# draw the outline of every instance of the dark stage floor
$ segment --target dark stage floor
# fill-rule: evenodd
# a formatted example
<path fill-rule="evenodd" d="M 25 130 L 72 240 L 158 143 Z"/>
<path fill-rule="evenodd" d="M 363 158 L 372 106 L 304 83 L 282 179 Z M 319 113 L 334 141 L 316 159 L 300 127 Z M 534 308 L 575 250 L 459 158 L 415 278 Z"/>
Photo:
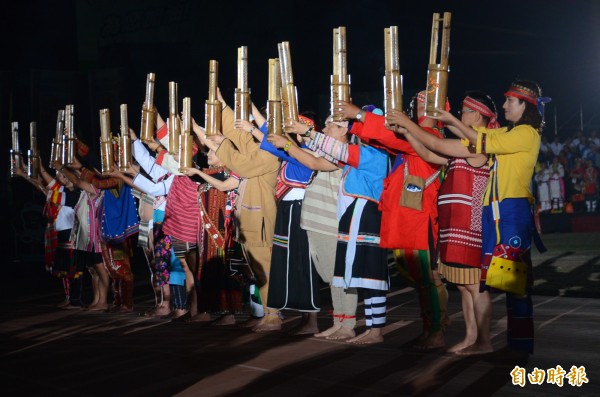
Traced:
<path fill-rule="evenodd" d="M 142 317 L 138 313 L 151 307 L 153 303 L 145 269 L 137 269 L 136 313 L 118 314 L 55 309 L 61 298 L 61 291 L 57 280 L 33 270 L 38 264 L 27 262 L 12 263 L 13 268 L 1 293 L 0 354 L 3 396 L 373 396 L 385 395 L 496 396 L 595 396 L 600 395 L 600 263 L 600 233 L 545 235 L 549 252 L 534 255 L 536 282 L 535 309 L 536 352 L 527 363 L 519 363 L 498 353 L 461 359 L 438 352 L 425 353 L 413 350 L 407 345 L 421 330 L 416 293 L 394 277 L 394 286 L 388 295 L 388 318 L 384 343 L 366 347 L 308 337 L 294 337 L 284 333 L 256 334 L 234 326 L 217 327 L 206 324 L 187 324 Z M 544 381 L 540 384 L 513 385 L 510 373 L 518 364 L 529 374 L 536 369 L 555 369 L 559 364 L 568 374 L 574 365 L 581 376 L 582 367 L 589 382 L 573 387 L 565 377 L 563 387 Z M 458 290 L 450 289 L 449 311 L 452 322 L 445 335 L 448 346 L 458 342 L 463 335 L 464 327 Z M 505 296 L 496 293 L 493 297 L 494 313 L 492 330 L 494 347 L 499 350 L 505 345 Z M 322 289 L 323 309 L 318 316 L 321 329 L 330 326 L 328 290 Z M 284 329 L 291 327 L 299 318 L 297 313 L 287 311 Z M 365 326 L 361 320 L 359 331 Z"/>

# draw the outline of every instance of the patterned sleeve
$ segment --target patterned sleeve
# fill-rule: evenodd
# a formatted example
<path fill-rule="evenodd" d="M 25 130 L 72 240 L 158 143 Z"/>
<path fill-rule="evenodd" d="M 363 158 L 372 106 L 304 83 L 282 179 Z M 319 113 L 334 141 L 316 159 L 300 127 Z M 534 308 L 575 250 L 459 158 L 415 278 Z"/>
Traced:
<path fill-rule="evenodd" d="M 318 153 L 328 155 L 323 157 L 330 161 L 336 162 L 338 161 L 357 168 L 360 156 L 360 151 L 358 145 L 352 145 L 339 141 L 320 132 L 317 132 L 312 140 L 308 143 L 308 147 L 312 150 Z"/>
<path fill-rule="evenodd" d="M 80 178 L 85 181 L 89 183 L 97 189 L 108 189 L 117 188 L 119 180 L 113 177 L 105 178 L 98 177 L 94 171 L 91 171 L 85 168 L 82 168 Z"/>

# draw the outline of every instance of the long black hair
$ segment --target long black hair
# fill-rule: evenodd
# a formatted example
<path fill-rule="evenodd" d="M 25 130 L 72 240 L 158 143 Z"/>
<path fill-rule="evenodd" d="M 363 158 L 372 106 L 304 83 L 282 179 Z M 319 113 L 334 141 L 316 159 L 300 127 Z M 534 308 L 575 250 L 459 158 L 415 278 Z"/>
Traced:
<path fill-rule="evenodd" d="M 539 111 L 538 106 L 519 98 L 519 103 L 525 103 L 525 109 L 520 119 L 516 122 L 509 122 L 509 130 L 518 125 L 530 125 L 541 133 L 545 124 L 543 116 Z M 511 85 L 518 85 L 532 91 L 536 95 L 536 99 L 542 97 L 542 90 L 538 83 L 530 80 L 525 80 L 519 79 L 513 81 Z"/>

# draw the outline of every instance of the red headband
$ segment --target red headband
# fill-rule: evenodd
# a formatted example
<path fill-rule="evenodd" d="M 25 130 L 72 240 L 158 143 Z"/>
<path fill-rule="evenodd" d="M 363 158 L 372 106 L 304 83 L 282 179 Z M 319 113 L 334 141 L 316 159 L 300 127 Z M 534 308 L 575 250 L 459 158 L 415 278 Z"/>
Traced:
<path fill-rule="evenodd" d="M 298 117 L 300 121 L 307 125 L 307 126 L 315 128 L 315 122 L 311 119 L 305 116 L 301 115 L 298 116 Z"/>
<path fill-rule="evenodd" d="M 526 87 L 517 84 L 513 84 L 504 95 L 506 96 L 510 96 L 518 98 L 537 106 L 538 105 L 537 101 L 538 95 L 532 90 Z"/>
<path fill-rule="evenodd" d="M 482 103 L 468 96 L 463 100 L 463 105 L 471 109 L 476 111 L 486 117 L 490 119 L 488 123 L 487 128 L 493 129 L 500 128 L 500 126 L 497 120 L 497 114 L 488 107 Z"/>

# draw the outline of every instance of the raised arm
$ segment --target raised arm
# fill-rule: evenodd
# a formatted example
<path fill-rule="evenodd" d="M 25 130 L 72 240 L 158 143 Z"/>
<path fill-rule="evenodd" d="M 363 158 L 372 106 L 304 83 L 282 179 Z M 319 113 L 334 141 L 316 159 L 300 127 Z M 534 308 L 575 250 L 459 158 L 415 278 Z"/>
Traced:
<path fill-rule="evenodd" d="M 61 172 L 67 179 L 72 182 L 74 186 L 91 194 L 96 195 L 97 191 L 91 183 L 84 180 L 78 177 L 70 168 L 65 166 L 59 161 L 54 161 L 52 164 L 56 170 Z"/>
<path fill-rule="evenodd" d="M 420 158 L 429 163 L 442 165 L 446 165 L 448 163 L 448 159 L 439 155 L 435 153 L 429 149 L 414 136 L 406 128 L 395 125 L 390 127 L 398 133 L 403 135 L 405 138 L 411 145 Z"/>
<path fill-rule="evenodd" d="M 198 175 L 204 179 L 205 181 L 221 191 L 229 191 L 234 189 L 238 187 L 239 183 L 239 179 L 234 177 L 230 177 L 223 181 L 217 179 L 209 175 L 198 169 L 194 168 L 185 168 L 185 174 L 189 176 Z"/>
<path fill-rule="evenodd" d="M 254 102 L 251 102 L 252 110 L 252 117 L 253 115 L 255 121 L 258 126 L 261 126 L 266 123 L 266 119 L 265 118 L 260 111 L 255 105 Z"/>
<path fill-rule="evenodd" d="M 405 138 L 409 141 L 417 153 L 426 161 L 438 164 L 441 164 L 436 161 L 430 161 L 421 155 L 420 150 L 414 143 L 415 140 L 423 145 L 428 149 L 438 154 L 449 157 L 460 158 L 473 158 L 483 156 L 469 151 L 458 139 L 446 139 L 440 138 L 429 133 L 424 130 L 415 123 L 406 115 L 402 111 L 392 110 L 388 113 L 387 119 L 389 123 L 395 126 L 394 131 L 403 134 Z"/>
<path fill-rule="evenodd" d="M 305 166 L 312 170 L 321 171 L 332 171 L 339 168 L 337 165 L 332 163 L 321 157 L 316 157 L 313 152 L 301 148 L 296 145 L 290 144 L 287 150 L 287 154 L 292 157 Z M 268 135 L 267 140 L 274 146 L 278 148 L 284 148 L 288 142 L 292 141 L 288 138 L 277 135 Z"/>
<path fill-rule="evenodd" d="M 436 109 L 439 115 L 431 118 L 442 121 L 456 136 L 460 138 L 464 138 L 468 139 L 471 144 L 476 144 L 477 140 L 478 132 L 472 128 L 466 125 L 460 120 L 454 116 L 449 112 L 445 110 L 440 109 Z"/>

